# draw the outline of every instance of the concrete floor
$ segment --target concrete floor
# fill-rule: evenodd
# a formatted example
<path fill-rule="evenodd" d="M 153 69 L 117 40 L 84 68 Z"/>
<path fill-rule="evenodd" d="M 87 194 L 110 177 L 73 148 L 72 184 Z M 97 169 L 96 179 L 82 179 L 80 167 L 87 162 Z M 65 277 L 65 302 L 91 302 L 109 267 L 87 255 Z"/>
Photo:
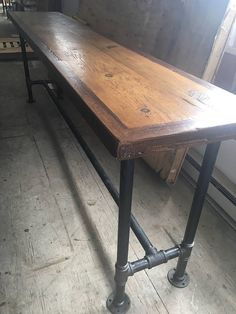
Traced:
<path fill-rule="evenodd" d="M 23 68 L 21 62 L 1 62 L 0 67 L 0 309 L 1 314 L 107 313 L 105 301 L 113 286 L 114 265 L 116 254 L 117 220 L 117 209 L 115 204 L 83 152 L 42 87 L 35 87 L 34 92 L 36 101 L 33 105 L 26 102 L 26 91 L 23 74 Z M 129 313 L 169 313 L 174 314 L 185 313 L 236 313 L 236 234 L 206 203 L 196 239 L 196 243 L 188 269 L 191 279 L 190 285 L 184 289 L 178 289 L 171 286 L 166 279 L 167 271 L 175 265 L 176 261 L 137 274 L 128 280 L 127 291 L 131 298 L 132 306 Z M 133 210 L 141 224 L 157 247 L 165 249 L 181 241 L 192 197 L 192 188 L 180 177 L 175 187 L 168 187 L 140 160 L 136 165 Z M 119 163 L 111 157 L 78 115 L 73 113 L 80 129 L 113 180 L 118 185 Z M 129 256 L 131 261 L 143 257 L 143 252 L 135 238 L 131 234 L 130 252 Z M 31 62 L 31 70 L 35 79 L 46 74 L 39 62 Z M 69 103 L 64 102 L 69 110 L 75 112 Z"/>

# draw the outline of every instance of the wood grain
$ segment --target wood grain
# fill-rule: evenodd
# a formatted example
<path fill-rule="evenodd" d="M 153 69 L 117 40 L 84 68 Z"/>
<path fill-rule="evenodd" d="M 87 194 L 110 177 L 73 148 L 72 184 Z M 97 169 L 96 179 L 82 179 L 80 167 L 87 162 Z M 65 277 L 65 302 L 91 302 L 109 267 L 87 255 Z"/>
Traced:
<path fill-rule="evenodd" d="M 159 172 L 160 176 L 166 183 L 171 184 L 175 184 L 177 180 L 180 171 L 186 155 L 188 148 L 180 148 L 176 150 L 169 150 L 160 152 L 146 156 L 144 159 L 156 172 Z"/>
<path fill-rule="evenodd" d="M 172 67 L 167 66 L 155 59 L 146 57 L 121 46 L 97 34 L 84 25 L 59 13 L 11 12 L 10 17 L 19 30 L 53 73 L 57 82 L 62 85 L 69 96 L 78 102 L 78 107 L 92 127 L 112 154 L 119 159 L 125 159 L 141 157 L 167 147 L 181 147 L 197 143 L 204 143 L 232 138 L 236 136 L 236 117 L 235 96 L 210 84 L 185 74 Z"/>
<path fill-rule="evenodd" d="M 201 78 L 208 60 L 217 31 L 219 28 L 227 7 L 229 0 L 193 0 L 189 1 L 179 0 L 152 0 L 146 1 L 142 0 L 79 0 L 79 8 L 73 10 L 72 6 L 68 5 L 72 10 L 65 12 L 69 15 L 77 14 L 82 19 L 88 22 L 92 29 L 99 33 L 133 49 L 140 49 L 150 54 Z"/>

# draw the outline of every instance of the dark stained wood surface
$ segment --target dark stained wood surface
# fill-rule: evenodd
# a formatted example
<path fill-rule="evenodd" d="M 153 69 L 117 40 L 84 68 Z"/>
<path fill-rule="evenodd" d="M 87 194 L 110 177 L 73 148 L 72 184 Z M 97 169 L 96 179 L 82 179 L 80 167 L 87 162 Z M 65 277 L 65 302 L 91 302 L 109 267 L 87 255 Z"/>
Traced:
<path fill-rule="evenodd" d="M 149 58 L 132 51 L 94 32 L 87 27 L 70 18 L 58 13 L 22 12 L 11 12 L 10 17 L 21 33 L 39 55 L 44 63 L 50 68 L 56 79 L 60 84 L 64 83 L 65 89 L 72 98 L 77 101 L 77 106 L 106 146 L 115 157 L 122 159 L 141 157 L 162 149 L 191 145 L 197 143 L 204 143 L 232 138 L 236 137 L 236 96 L 166 65 L 153 58 Z"/>

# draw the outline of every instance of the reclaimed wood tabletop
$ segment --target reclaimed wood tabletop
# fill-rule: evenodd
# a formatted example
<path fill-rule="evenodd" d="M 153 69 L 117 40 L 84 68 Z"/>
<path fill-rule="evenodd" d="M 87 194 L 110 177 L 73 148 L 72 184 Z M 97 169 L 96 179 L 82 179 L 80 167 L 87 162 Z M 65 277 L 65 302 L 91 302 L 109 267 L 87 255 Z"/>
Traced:
<path fill-rule="evenodd" d="M 100 35 L 81 23 L 60 13 L 52 12 L 9 12 L 10 18 L 16 26 L 20 33 L 30 44 L 43 62 L 48 66 L 58 83 L 70 97 L 76 100 L 75 104 L 108 149 L 117 159 L 127 159 L 141 157 L 166 148 L 182 147 L 200 143 L 219 141 L 236 137 L 236 96 L 209 83 L 181 71 L 152 57 L 131 50 L 115 42 Z"/>

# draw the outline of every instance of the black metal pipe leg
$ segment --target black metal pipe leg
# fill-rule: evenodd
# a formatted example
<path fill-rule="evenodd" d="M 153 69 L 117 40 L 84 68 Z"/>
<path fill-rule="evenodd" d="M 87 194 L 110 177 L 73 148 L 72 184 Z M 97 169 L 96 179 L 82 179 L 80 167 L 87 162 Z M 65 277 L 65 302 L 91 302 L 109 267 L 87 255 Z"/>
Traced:
<path fill-rule="evenodd" d="M 124 161 L 121 161 L 120 178 L 120 194 L 119 211 L 118 232 L 118 236 L 117 257 L 115 278 L 116 288 L 114 292 L 108 297 L 107 303 L 107 307 L 111 313 L 119 314 L 126 313 L 130 306 L 130 302 L 129 298 L 125 292 L 125 286 L 128 278 L 129 270 L 128 258 L 129 240 L 130 228 L 131 214 L 132 194 L 133 186 L 134 164 L 134 160 L 128 160 Z"/>
<path fill-rule="evenodd" d="M 177 267 L 169 271 L 167 277 L 171 284 L 177 287 L 183 288 L 187 286 L 189 282 L 189 277 L 185 270 L 186 270 L 187 264 L 191 254 L 192 249 L 194 244 L 194 240 L 200 218 L 205 198 L 214 166 L 217 156 L 220 145 L 220 143 L 211 143 L 213 144 L 208 144 L 205 152 L 198 180 L 197 185 L 192 204 L 183 240 L 181 246 L 181 254 L 178 260 Z"/>
<path fill-rule="evenodd" d="M 31 82 L 29 69 L 27 56 L 26 49 L 26 44 L 24 38 L 23 39 L 20 35 L 20 40 L 21 46 L 22 56 L 24 67 L 25 76 L 27 89 L 28 93 L 28 101 L 29 103 L 33 103 L 34 102 L 32 90 L 32 86 Z"/>

